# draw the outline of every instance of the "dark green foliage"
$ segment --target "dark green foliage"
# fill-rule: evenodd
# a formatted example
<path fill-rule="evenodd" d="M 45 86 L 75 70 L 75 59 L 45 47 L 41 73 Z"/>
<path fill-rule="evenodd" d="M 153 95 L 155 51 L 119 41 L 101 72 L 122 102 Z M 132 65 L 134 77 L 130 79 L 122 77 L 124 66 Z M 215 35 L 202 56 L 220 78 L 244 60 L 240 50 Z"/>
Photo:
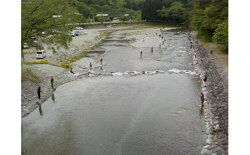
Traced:
<path fill-rule="evenodd" d="M 89 18 L 93 18 L 94 14 L 94 9 L 91 7 L 90 7 L 84 3 L 77 1 L 75 1 L 72 3 L 74 7 L 76 7 L 80 14 L 81 13 L 84 17 L 84 18 L 88 19 Z"/>
<path fill-rule="evenodd" d="M 102 16 L 98 16 L 100 17 L 95 17 L 95 21 L 97 21 L 103 23 L 104 21 L 104 17 Z"/>
<path fill-rule="evenodd" d="M 188 15 L 187 17 L 187 11 L 183 4 L 179 2 L 173 2 L 169 8 L 167 8 L 163 7 L 162 9 L 157 11 L 159 16 L 161 17 L 169 23 L 172 24 L 179 24 L 184 23 L 187 19 Z"/>
<path fill-rule="evenodd" d="M 69 42 L 71 41 L 71 37 L 67 34 L 72 30 L 72 26 L 68 26 L 72 23 L 79 22 L 82 16 L 78 14 L 76 10 L 71 6 L 69 0 L 26 0 L 22 2 L 22 20 L 21 35 L 22 49 L 25 42 L 30 46 L 35 46 L 38 48 L 42 48 L 43 43 L 50 44 L 67 47 Z M 34 44 L 34 40 L 32 37 L 39 41 L 37 44 Z M 61 16 L 55 19 L 55 15 Z M 45 31 L 45 35 L 43 34 Z"/>
<path fill-rule="evenodd" d="M 215 31 L 215 32 L 212 38 L 214 42 L 215 41 L 217 43 L 221 44 L 227 47 L 228 45 L 228 22 L 226 19 L 223 23 L 219 24 Z"/>
<path fill-rule="evenodd" d="M 158 10 L 160 10 L 165 7 L 165 8 L 169 8 L 173 2 L 179 2 L 183 4 L 187 4 L 189 0 L 145 0 L 145 1 L 142 6 L 142 19 L 144 19 L 150 21 L 158 21 L 163 20 L 165 19 L 160 16 L 159 17 Z"/>
<path fill-rule="evenodd" d="M 121 15 L 120 20 L 124 21 L 128 21 L 130 19 L 128 17 L 122 16 Z"/>
<path fill-rule="evenodd" d="M 174 25 L 182 25 L 186 26 L 189 25 L 189 27 L 198 32 L 198 37 L 204 40 L 209 41 L 214 41 L 225 46 L 228 46 L 227 37 L 227 30 L 228 8 L 228 0 L 145 0 L 142 6 L 142 19 L 149 21 L 159 21 Z"/>
<path fill-rule="evenodd" d="M 140 10 L 142 7 L 142 3 L 143 5 L 144 0 L 128 0 L 124 1 L 126 2 L 124 6 L 127 8 L 135 10 Z"/>
<path fill-rule="evenodd" d="M 164 4 L 164 1 L 162 0 L 147 0 L 143 3 L 142 10 L 142 19 L 148 20 L 151 21 L 156 21 L 162 19 L 158 16 L 158 12 L 157 11 L 163 8 Z"/>
<path fill-rule="evenodd" d="M 190 27 L 193 29 L 198 31 L 198 35 L 203 39 L 211 42 L 214 35 L 216 30 L 221 23 L 223 23 L 227 22 L 228 16 L 228 1 L 226 0 L 221 0 L 205 1 L 197 0 L 193 3 L 193 7 L 190 13 Z M 219 43 L 225 46 L 227 46 L 226 42 L 220 42 L 216 42 Z"/>
<path fill-rule="evenodd" d="M 141 12 L 140 11 L 142 4 L 144 0 L 75 0 L 74 3 L 75 6 L 78 10 L 86 19 L 91 18 L 95 18 L 95 15 L 98 14 L 109 14 L 112 20 L 112 17 L 120 16 L 126 13 L 126 14 L 130 14 L 132 17 L 132 19 L 136 19 L 136 18 L 140 17 Z"/>

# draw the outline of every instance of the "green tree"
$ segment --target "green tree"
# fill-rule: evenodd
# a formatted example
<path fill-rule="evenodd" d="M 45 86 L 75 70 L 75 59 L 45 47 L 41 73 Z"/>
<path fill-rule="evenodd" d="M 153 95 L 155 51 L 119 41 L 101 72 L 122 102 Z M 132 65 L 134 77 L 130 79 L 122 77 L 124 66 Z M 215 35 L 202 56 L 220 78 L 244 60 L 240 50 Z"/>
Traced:
<path fill-rule="evenodd" d="M 142 15 L 141 13 L 142 19 L 143 19 L 147 20 L 152 21 L 160 20 L 160 16 L 159 18 L 157 10 L 162 9 L 162 8 L 164 5 L 164 1 L 162 0 L 145 0 L 145 1 L 142 6 Z"/>
<path fill-rule="evenodd" d="M 129 20 L 128 17 L 122 16 L 121 15 L 120 20 L 124 21 L 128 21 Z"/>
<path fill-rule="evenodd" d="M 104 17 L 102 16 L 97 16 L 99 17 L 95 17 L 95 21 L 101 22 L 102 25 L 104 21 Z"/>
<path fill-rule="evenodd" d="M 89 18 L 93 18 L 94 14 L 94 9 L 86 4 L 82 2 L 75 1 L 74 3 L 73 1 L 73 6 L 75 6 L 79 12 L 80 13 L 84 16 L 84 18 L 88 19 Z"/>
<path fill-rule="evenodd" d="M 196 0 L 193 4 L 193 9 L 189 12 L 190 16 L 190 27 L 193 29 L 198 31 L 198 35 L 201 39 L 209 41 L 212 41 L 212 38 L 218 26 L 225 21 L 228 17 L 228 0 L 212 0 L 214 1 L 207 0 L 201 1 L 203 0 Z"/>
<path fill-rule="evenodd" d="M 142 3 L 143 5 L 144 0 L 125 0 L 125 7 L 131 9 L 136 10 L 140 10 L 142 7 Z"/>
<path fill-rule="evenodd" d="M 157 11 L 160 17 L 162 17 L 164 19 L 169 23 L 178 24 L 180 24 L 186 21 L 187 19 L 187 11 L 183 4 L 179 2 L 173 2 L 169 8 L 167 8 L 163 7 L 162 9 Z"/>
<path fill-rule="evenodd" d="M 72 24 L 73 24 L 82 20 L 74 7 L 71 6 L 71 1 L 67 0 L 26 0 L 21 3 L 22 10 L 21 14 L 22 20 L 21 35 L 21 48 L 23 51 L 23 44 L 28 43 L 29 47 L 33 45 L 33 37 L 37 38 L 39 42 L 38 48 L 43 48 L 44 44 L 50 45 L 54 45 L 58 47 L 61 46 L 67 48 L 69 43 L 72 39 L 68 34 L 73 28 Z M 44 31 L 47 34 L 44 37 Z"/>
<path fill-rule="evenodd" d="M 225 20 L 223 23 L 219 24 L 215 31 L 215 32 L 212 39 L 214 39 L 212 40 L 216 42 L 216 43 L 224 45 L 227 49 L 228 45 L 228 20 Z"/>

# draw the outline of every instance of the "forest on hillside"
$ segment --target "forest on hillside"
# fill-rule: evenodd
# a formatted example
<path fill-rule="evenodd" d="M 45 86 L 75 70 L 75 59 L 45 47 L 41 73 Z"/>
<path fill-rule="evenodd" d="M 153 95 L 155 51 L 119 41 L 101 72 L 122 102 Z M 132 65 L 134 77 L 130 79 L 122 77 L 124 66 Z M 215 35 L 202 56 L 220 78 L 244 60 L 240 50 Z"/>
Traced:
<path fill-rule="evenodd" d="M 224 46 L 226 48 L 228 48 L 228 0 L 145 0 L 142 6 L 142 12 L 141 17 L 143 20 L 159 22 L 163 22 L 167 24 L 178 25 L 185 26 L 197 31 L 200 38 L 207 41 L 213 41 Z"/>
<path fill-rule="evenodd" d="M 56 37 L 48 39 L 48 43 L 55 43 L 62 42 L 63 46 L 72 39 L 68 37 L 67 33 L 72 30 L 71 23 L 88 23 L 92 21 L 98 21 L 96 14 L 108 14 L 111 21 L 115 17 L 123 21 L 131 19 L 134 20 L 145 20 L 151 22 L 157 22 L 169 25 L 174 25 L 188 27 L 198 32 L 198 37 L 207 41 L 213 41 L 224 46 L 227 50 L 228 46 L 228 0 L 22 0 L 22 44 L 25 42 L 32 42 L 31 37 L 35 35 L 42 36 L 42 32 L 47 31 L 53 32 L 57 30 L 59 33 L 49 33 Z M 129 18 L 124 18 L 124 14 L 129 14 Z M 60 15 L 60 18 L 59 18 L 55 15 Z"/>
<path fill-rule="evenodd" d="M 144 0 L 73 0 L 72 3 L 72 5 L 76 7 L 79 12 L 83 15 L 83 22 L 88 22 L 96 16 L 96 14 L 110 14 L 108 15 L 112 18 L 111 19 L 118 16 L 118 17 L 123 15 L 124 14 L 129 14 L 133 20 L 140 20 L 141 16 L 141 10 Z"/>
<path fill-rule="evenodd" d="M 34 38 L 38 39 L 39 37 L 40 42 L 53 45 L 63 46 L 67 48 L 67 46 L 72 39 L 68 34 L 75 28 L 74 24 L 84 23 L 88 23 L 94 21 L 100 21 L 96 19 L 96 14 L 108 14 L 111 22 L 114 17 L 116 17 L 122 21 L 131 20 L 141 20 L 141 8 L 144 0 L 22 0 L 21 6 L 22 8 L 21 17 L 22 15 L 22 41 L 21 45 L 27 44 L 30 46 L 35 46 L 38 48 L 43 48 L 38 45 L 34 45 Z M 130 18 L 125 18 L 124 14 L 128 14 Z M 48 35 L 51 37 L 44 37 Z M 55 51 L 55 49 L 52 50 Z"/>

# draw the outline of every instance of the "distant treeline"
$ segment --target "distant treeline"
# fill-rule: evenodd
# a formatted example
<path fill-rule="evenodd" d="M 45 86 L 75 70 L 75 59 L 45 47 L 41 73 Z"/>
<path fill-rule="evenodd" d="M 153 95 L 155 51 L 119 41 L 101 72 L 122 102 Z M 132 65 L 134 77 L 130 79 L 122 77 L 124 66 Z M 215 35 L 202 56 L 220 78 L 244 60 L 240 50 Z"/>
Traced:
<path fill-rule="evenodd" d="M 121 16 L 124 14 L 129 14 L 132 19 L 135 19 L 140 20 L 141 16 L 141 12 L 142 4 L 144 1 L 145 0 L 72 0 L 72 3 L 77 9 L 83 16 L 83 22 L 87 22 L 91 19 L 95 19 L 93 18 L 97 15 L 95 14 L 109 14 L 112 20 L 113 17 Z"/>
<path fill-rule="evenodd" d="M 94 20 L 95 21 L 104 22 L 104 16 L 106 21 L 111 21 L 114 19 L 123 21 L 132 20 L 141 20 L 141 10 L 144 0 L 22 0 L 21 5 L 22 10 L 21 13 L 22 18 L 21 37 L 21 48 L 22 50 L 27 47 L 35 47 L 38 49 L 43 49 L 45 44 L 50 46 L 54 53 L 62 46 L 67 48 L 72 38 L 69 34 L 76 28 L 76 24 L 84 23 L 88 23 Z M 107 15 L 101 15 L 97 16 L 97 14 L 109 14 Z"/>
<path fill-rule="evenodd" d="M 22 46 L 25 42 L 31 47 L 34 41 L 31 37 L 40 38 L 40 42 L 44 42 L 52 44 L 57 44 L 59 43 L 65 47 L 73 39 L 69 37 L 68 32 L 72 31 L 73 27 L 72 23 L 87 23 L 93 20 L 103 22 L 104 20 L 104 15 L 96 17 L 97 14 L 109 14 L 107 21 L 108 20 L 118 19 L 124 21 L 131 19 L 134 20 L 138 20 L 142 19 L 147 21 L 162 22 L 166 23 L 169 25 L 179 25 L 189 27 L 198 32 L 198 36 L 209 41 L 213 40 L 218 43 L 228 47 L 228 0 L 22 0 Z M 50 35 L 50 37 L 43 37 L 46 35 Z M 129 14 L 129 16 L 125 16 L 125 14 Z"/>
<path fill-rule="evenodd" d="M 210 41 L 212 40 L 220 44 L 225 46 L 227 49 L 228 45 L 228 0 L 145 0 L 142 6 L 142 11 L 141 18 L 148 21 L 166 22 L 167 24 L 187 26 L 197 31 L 199 37 L 205 40 Z"/>

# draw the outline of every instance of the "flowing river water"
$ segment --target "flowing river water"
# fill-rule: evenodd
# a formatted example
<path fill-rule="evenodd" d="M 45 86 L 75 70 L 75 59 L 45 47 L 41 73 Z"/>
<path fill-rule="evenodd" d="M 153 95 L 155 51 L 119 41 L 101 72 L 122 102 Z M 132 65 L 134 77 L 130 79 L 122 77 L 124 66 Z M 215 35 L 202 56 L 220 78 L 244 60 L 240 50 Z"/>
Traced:
<path fill-rule="evenodd" d="M 102 69 L 98 67 L 92 70 L 99 73 L 112 72 L 112 76 L 99 76 L 75 81 L 59 86 L 54 93 L 53 97 L 44 102 L 41 107 L 22 119 L 22 154 L 33 155 L 150 155 L 193 155 L 200 154 L 201 149 L 205 141 L 205 128 L 199 96 L 201 90 L 199 81 L 192 63 L 192 56 L 188 53 L 189 44 L 186 31 L 165 30 L 163 39 L 157 35 L 161 34 L 159 29 L 147 29 L 143 30 L 133 30 L 119 31 L 114 33 L 104 42 L 98 48 L 105 49 L 105 54 L 93 54 L 92 56 L 97 62 L 101 56 L 103 59 L 103 65 Z M 142 51 L 142 58 L 140 58 L 140 51 Z M 137 75 L 131 76 L 131 72 Z M 164 45 L 161 41 L 165 39 Z M 150 51 L 153 46 L 153 52 Z"/>

